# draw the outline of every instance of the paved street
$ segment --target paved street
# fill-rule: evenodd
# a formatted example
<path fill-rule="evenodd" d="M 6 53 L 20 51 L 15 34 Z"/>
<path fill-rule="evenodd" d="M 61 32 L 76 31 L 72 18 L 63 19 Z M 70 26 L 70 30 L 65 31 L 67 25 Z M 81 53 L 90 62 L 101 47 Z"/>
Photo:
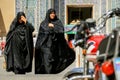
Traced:
<path fill-rule="evenodd" d="M 4 58 L 2 57 L 0 57 L 0 80 L 62 80 L 63 77 L 66 72 L 74 68 L 75 66 L 75 62 L 71 65 L 65 70 L 62 72 L 58 74 L 54 74 L 46 75 L 47 74 L 40 75 L 42 74 L 38 75 L 35 75 L 34 72 L 34 68 L 33 66 L 33 71 L 32 72 L 25 75 L 15 75 L 14 73 L 10 72 L 6 72 L 4 68 L 3 70 L 3 66 Z M 33 63 L 33 65 L 34 65 L 34 64 Z"/>

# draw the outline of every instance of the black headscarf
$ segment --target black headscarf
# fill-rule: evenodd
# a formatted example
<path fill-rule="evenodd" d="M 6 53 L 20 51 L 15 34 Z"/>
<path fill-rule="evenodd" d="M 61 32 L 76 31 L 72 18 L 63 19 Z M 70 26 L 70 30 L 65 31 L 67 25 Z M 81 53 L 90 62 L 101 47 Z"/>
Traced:
<path fill-rule="evenodd" d="M 6 37 L 7 38 L 6 41 L 7 43 L 8 41 L 11 37 L 10 36 L 14 30 L 15 30 L 16 26 L 20 24 L 19 22 L 19 18 L 20 20 L 21 16 L 24 16 L 26 19 L 25 13 L 23 12 L 18 12 L 17 15 L 12 22 L 10 26 L 10 28 Z M 23 24 L 23 23 L 22 22 L 22 24 Z"/>
<path fill-rule="evenodd" d="M 49 22 L 53 21 L 58 20 L 57 16 L 56 15 L 56 11 L 55 10 L 51 8 L 51 9 L 48 10 L 46 14 L 45 21 L 49 23 Z M 50 15 L 53 11 L 55 15 L 55 18 L 54 19 L 50 19 Z"/>
<path fill-rule="evenodd" d="M 12 22 L 10 26 L 10 28 L 8 32 L 9 33 L 13 31 L 14 29 L 15 31 L 15 27 L 16 27 L 19 23 L 20 25 L 19 20 L 21 17 L 22 16 L 24 16 L 26 19 L 25 13 L 23 12 L 18 12 L 17 15 Z M 22 24 L 23 24 L 23 23 L 22 22 Z"/>
<path fill-rule="evenodd" d="M 18 12 L 17 17 L 17 21 L 22 17 L 20 16 L 24 16 L 26 19 L 25 13 L 23 12 Z"/>

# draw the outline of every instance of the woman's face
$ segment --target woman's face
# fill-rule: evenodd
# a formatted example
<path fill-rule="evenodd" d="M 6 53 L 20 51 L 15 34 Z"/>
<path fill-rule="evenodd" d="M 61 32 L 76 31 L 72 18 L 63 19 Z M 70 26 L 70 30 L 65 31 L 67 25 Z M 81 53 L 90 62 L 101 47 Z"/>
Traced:
<path fill-rule="evenodd" d="M 50 15 L 50 19 L 54 19 L 55 17 L 55 13 L 53 11 Z"/>
<path fill-rule="evenodd" d="M 20 22 L 18 23 L 22 23 L 24 21 L 21 20 L 21 16 L 18 21 Z"/>

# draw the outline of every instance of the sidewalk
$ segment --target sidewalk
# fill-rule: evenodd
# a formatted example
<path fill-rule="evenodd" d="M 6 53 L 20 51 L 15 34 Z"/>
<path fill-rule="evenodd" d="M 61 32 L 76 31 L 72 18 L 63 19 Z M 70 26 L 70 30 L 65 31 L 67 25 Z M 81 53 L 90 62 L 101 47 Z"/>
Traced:
<path fill-rule="evenodd" d="M 33 71 L 30 73 L 25 74 L 27 75 L 15 75 L 14 73 L 10 72 L 6 72 L 4 68 L 3 70 L 3 67 L 4 57 L 0 57 L 0 80 L 62 80 L 63 77 L 66 72 L 74 68 L 75 66 L 75 62 L 67 68 L 67 69 L 62 72 L 58 74 L 48 74 L 50 75 L 46 74 L 42 74 L 36 75 L 34 73 L 34 66 L 33 67 Z M 34 65 L 34 63 L 32 64 Z"/>

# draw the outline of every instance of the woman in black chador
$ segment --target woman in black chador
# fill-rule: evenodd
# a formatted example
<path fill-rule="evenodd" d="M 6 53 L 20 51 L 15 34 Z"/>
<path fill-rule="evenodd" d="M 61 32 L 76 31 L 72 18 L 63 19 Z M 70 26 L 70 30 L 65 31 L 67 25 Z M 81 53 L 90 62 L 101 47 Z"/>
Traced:
<path fill-rule="evenodd" d="M 73 62 L 75 58 L 75 54 L 73 50 L 68 47 L 70 46 L 68 46 L 66 41 L 64 37 L 64 29 L 63 25 L 59 19 L 57 18 L 56 13 L 54 9 L 49 9 L 46 14 L 46 18 L 45 19 L 41 24 L 39 30 L 39 32 L 35 48 L 35 74 L 53 74 L 58 73 L 62 71 L 67 67 Z"/>
<path fill-rule="evenodd" d="M 6 37 L 6 44 L 4 53 L 5 55 L 6 65 L 7 63 L 6 68 L 6 69 L 9 73 L 9 71 L 13 71 L 16 74 L 25 74 L 27 72 L 31 72 L 32 68 L 33 51 L 33 42 L 32 33 L 34 30 L 33 26 L 26 20 L 26 17 L 24 13 L 23 12 L 19 12 L 16 17 L 13 21 L 10 27 L 10 29 Z"/>

